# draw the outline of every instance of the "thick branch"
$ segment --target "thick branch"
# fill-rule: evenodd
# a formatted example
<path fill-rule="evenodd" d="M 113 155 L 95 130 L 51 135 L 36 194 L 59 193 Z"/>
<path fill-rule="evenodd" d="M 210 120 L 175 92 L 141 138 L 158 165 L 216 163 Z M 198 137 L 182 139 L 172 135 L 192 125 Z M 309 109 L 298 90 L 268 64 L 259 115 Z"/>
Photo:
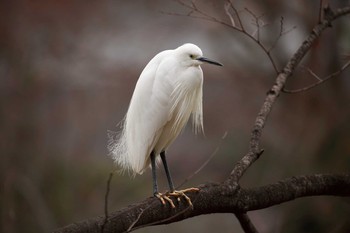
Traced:
<path fill-rule="evenodd" d="M 283 203 L 287 201 L 291 201 L 297 198 L 309 196 L 317 196 L 327 194 L 325 195 L 346 196 L 350 196 L 350 190 L 348 185 L 350 181 L 350 175 L 325 175 L 320 174 L 316 175 L 294 177 L 272 184 L 256 188 L 242 189 L 240 195 L 242 199 L 242 203 L 246 203 L 238 208 L 247 211 L 256 210 L 273 206 L 271 204 L 275 205 Z"/>
<path fill-rule="evenodd" d="M 168 205 L 163 207 L 157 198 L 149 198 L 137 204 L 131 205 L 123 209 L 109 214 L 109 219 L 104 226 L 104 232 L 127 232 L 131 225 L 133 230 L 142 227 L 153 225 L 166 224 L 182 220 L 187 218 L 210 213 L 234 213 L 240 216 L 248 211 L 266 208 L 275 205 L 293 200 L 301 197 L 323 195 L 350 196 L 350 175 L 313 175 L 309 176 L 302 176 L 290 178 L 276 183 L 256 188 L 247 189 L 241 188 L 233 189 L 230 185 L 212 183 L 201 186 L 201 192 L 189 194 L 189 196 L 193 201 L 194 209 L 192 210 L 187 206 L 185 201 L 181 202 L 175 210 Z M 53 232 L 57 233 L 80 232 L 100 233 L 102 224 L 104 224 L 104 215 L 99 217 L 72 224 Z"/>

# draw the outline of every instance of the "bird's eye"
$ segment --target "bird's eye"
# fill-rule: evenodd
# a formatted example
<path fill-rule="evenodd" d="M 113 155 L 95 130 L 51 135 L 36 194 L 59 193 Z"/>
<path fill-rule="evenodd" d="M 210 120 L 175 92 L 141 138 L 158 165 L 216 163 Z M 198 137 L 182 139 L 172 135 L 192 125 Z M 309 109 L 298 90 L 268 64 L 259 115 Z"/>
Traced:
<path fill-rule="evenodd" d="M 194 55 L 192 54 L 191 54 L 188 56 L 192 59 L 194 59 Z"/>

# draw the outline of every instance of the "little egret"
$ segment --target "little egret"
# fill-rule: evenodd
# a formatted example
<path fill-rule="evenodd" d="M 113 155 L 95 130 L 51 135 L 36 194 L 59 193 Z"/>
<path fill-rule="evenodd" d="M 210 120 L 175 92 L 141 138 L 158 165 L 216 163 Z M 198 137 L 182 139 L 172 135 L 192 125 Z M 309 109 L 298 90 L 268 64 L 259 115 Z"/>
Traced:
<path fill-rule="evenodd" d="M 170 144 L 174 141 L 186 124 L 192 114 L 193 125 L 196 132 L 203 130 L 202 104 L 202 94 L 203 74 L 200 65 L 206 63 L 222 66 L 222 64 L 204 57 L 200 48 L 193 44 L 187 43 L 173 50 L 166 50 L 159 53 L 148 63 L 142 72 L 137 82 L 126 116 L 121 134 L 119 140 L 111 139 L 109 149 L 114 160 L 123 170 L 131 171 L 132 174 L 142 174 L 151 164 L 153 183 L 153 195 L 160 199 L 163 205 L 167 200 L 174 209 L 175 206 L 169 197 L 173 196 L 179 199 L 183 196 L 192 207 L 191 201 L 184 192 L 200 190 L 198 188 L 192 188 L 180 191 L 175 190 L 166 160 L 165 153 Z M 161 160 L 165 169 L 170 191 L 162 194 L 158 192 L 156 169 L 156 161 Z"/>

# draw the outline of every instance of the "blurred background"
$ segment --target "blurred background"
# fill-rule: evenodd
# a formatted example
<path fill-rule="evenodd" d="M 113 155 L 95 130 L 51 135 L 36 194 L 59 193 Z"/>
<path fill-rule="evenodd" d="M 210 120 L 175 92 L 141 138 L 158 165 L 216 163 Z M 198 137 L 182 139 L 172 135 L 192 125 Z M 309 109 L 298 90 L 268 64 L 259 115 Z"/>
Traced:
<path fill-rule="evenodd" d="M 124 118 L 136 81 L 143 68 L 154 55 L 163 50 L 175 48 L 189 41 L 201 47 L 205 56 L 223 63 L 224 67 L 204 66 L 204 119 L 205 135 L 194 135 L 188 126 L 168 151 L 168 159 L 175 183 L 179 184 L 197 169 L 218 149 L 215 156 L 204 169 L 187 183 L 187 187 L 210 181 L 221 182 L 228 176 L 235 162 L 246 153 L 252 125 L 267 92 L 274 82 L 276 75 L 271 63 L 259 46 L 240 33 L 222 25 L 203 20 L 171 15 L 167 13 L 187 14 L 188 10 L 174 1 L 149 0 L 145 1 L 44 1 L 6 0 L 0 2 L 0 219 L 0 232 L 47 232 L 67 224 L 103 214 L 107 179 L 111 171 L 117 170 L 107 152 L 107 130 L 119 131 L 118 123 Z M 298 94 L 282 94 L 275 105 L 264 130 L 262 143 L 265 153 L 249 170 L 241 184 L 246 187 L 263 185 L 296 175 L 319 173 L 348 173 L 350 166 L 350 70 L 346 70 L 338 77 L 312 90 Z M 262 18 L 261 39 L 268 49 L 278 37 L 282 15 L 284 31 L 290 31 L 279 39 L 272 53 L 278 67 L 282 67 L 295 51 L 318 21 L 319 1 L 250 1 L 234 1 L 248 32 L 255 33 L 254 20 L 244 7 Z M 260 232 L 349 232 L 350 198 L 324 197 L 310 197 L 249 213 Z M 350 59 L 350 32 L 349 15 L 334 23 L 317 42 L 287 84 L 287 88 L 292 89 L 303 87 L 318 81 L 307 72 L 307 67 L 322 78 L 334 72 Z M 142 200 L 152 194 L 151 174 L 148 170 L 144 175 L 133 178 L 115 173 L 112 179 L 108 210 L 113 211 Z M 243 232 L 233 214 L 217 214 L 197 217 L 169 225 L 144 228 L 135 232 Z M 199 8 L 220 19 L 230 22 L 224 10 L 225 1 L 204 1 L 196 1 Z M 167 189 L 163 168 L 159 170 L 160 191 Z M 349 1 L 331 1 L 332 9 L 348 5 Z"/>

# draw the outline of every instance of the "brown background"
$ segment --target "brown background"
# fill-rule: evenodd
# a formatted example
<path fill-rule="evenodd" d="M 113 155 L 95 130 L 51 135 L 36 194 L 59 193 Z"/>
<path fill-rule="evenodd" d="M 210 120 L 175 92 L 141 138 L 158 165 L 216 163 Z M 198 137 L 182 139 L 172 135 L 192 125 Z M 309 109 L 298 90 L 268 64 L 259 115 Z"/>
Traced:
<path fill-rule="evenodd" d="M 230 173 L 233 163 L 246 152 L 250 131 L 259 108 L 275 77 L 271 64 L 260 48 L 241 34 L 221 25 L 187 17 L 173 16 L 162 12 L 187 13 L 186 9 L 175 2 L 155 0 L 143 1 L 34 1 L 16 0 L 0 2 L 0 211 L 0 232 L 47 232 L 54 228 L 76 221 L 103 214 L 106 183 L 110 171 L 116 169 L 107 151 L 107 130 L 118 131 L 117 124 L 123 119 L 136 81 L 143 68 L 154 55 L 163 50 L 175 48 L 183 43 L 192 42 L 201 47 L 205 56 L 224 63 L 224 67 L 204 65 L 204 119 L 205 135 L 194 135 L 188 126 L 168 151 L 168 158 L 174 181 L 178 184 L 191 174 L 219 147 L 219 152 L 205 168 L 185 186 L 189 186 L 209 181 L 221 181 Z M 350 87 L 349 70 L 337 78 L 306 93 L 294 95 L 283 94 L 274 108 L 263 135 L 264 156 L 249 170 L 243 180 L 243 186 L 257 186 L 295 175 L 334 172 L 348 172 L 350 167 Z M 297 27 L 281 38 L 273 51 L 273 55 L 279 67 L 285 64 L 317 21 L 319 1 L 267 1 L 235 1 L 246 27 L 253 34 L 255 30 L 252 18 L 243 8 L 247 7 L 257 15 L 265 15 L 261 18 L 266 25 L 261 30 L 262 41 L 269 47 L 278 35 L 280 27 L 280 16 L 284 17 L 283 26 L 285 30 Z M 335 232 L 338 226 L 345 222 L 350 214 L 349 202 L 346 198 L 316 197 L 301 200 L 250 213 L 252 220 L 261 232 Z M 301 64 L 311 69 L 322 78 L 335 71 L 345 62 L 344 57 L 350 54 L 350 25 L 348 16 L 329 28 Z M 242 232 L 237 221 L 232 215 L 218 214 L 198 217 L 170 225 L 145 228 L 136 232 Z M 152 191 L 151 175 L 149 171 L 134 178 L 115 174 L 111 184 L 110 209 L 114 210 L 150 196 Z M 229 21 L 224 12 L 224 1 L 197 1 L 199 6 L 217 17 Z M 298 88 L 316 81 L 305 69 L 300 68 L 286 86 L 290 88 Z M 159 176 L 161 190 L 167 189 L 164 174 Z M 332 7 L 339 7 L 349 3 L 348 1 L 332 1 Z"/>

